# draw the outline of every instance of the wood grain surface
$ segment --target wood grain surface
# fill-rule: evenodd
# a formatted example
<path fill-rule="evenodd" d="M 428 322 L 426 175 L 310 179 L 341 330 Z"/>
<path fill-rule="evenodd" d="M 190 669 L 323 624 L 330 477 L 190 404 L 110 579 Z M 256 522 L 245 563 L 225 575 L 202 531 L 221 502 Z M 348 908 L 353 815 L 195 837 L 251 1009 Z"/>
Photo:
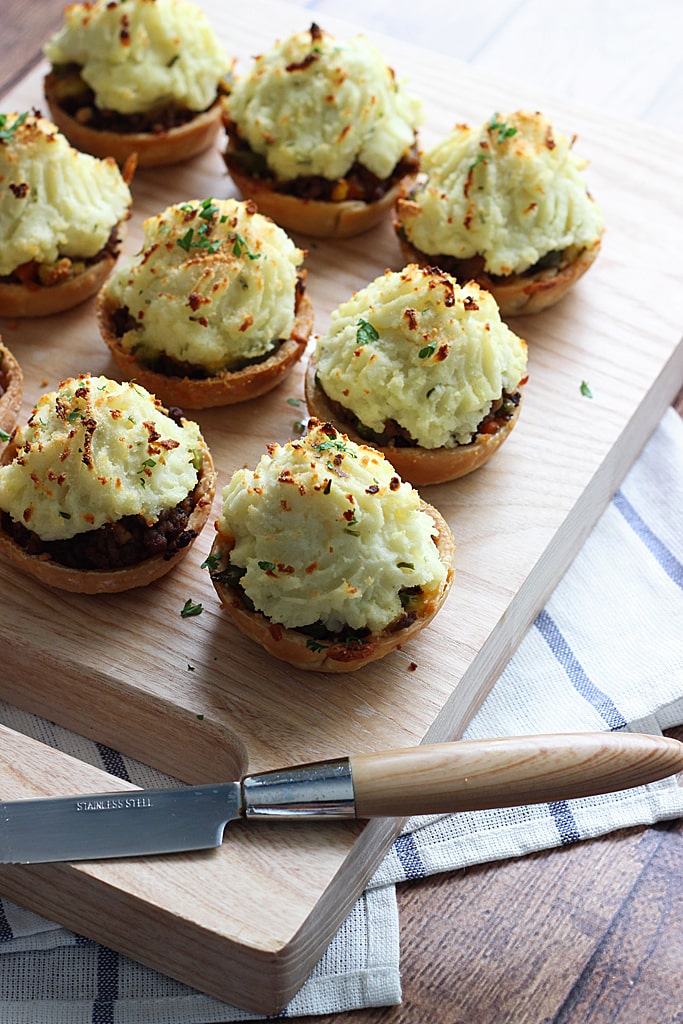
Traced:
<path fill-rule="evenodd" d="M 452 743 L 426 744 L 408 748 L 355 755 L 350 759 L 357 815 L 362 819 L 376 816 L 441 814 L 558 801 L 626 789 L 683 772 L 683 747 L 668 737 L 612 732 L 518 736 Z"/>
<path fill-rule="evenodd" d="M 621 1020 L 674 1020 L 682 1005 L 666 980 L 680 914 L 680 893 L 671 882 L 676 838 L 680 845 L 680 829 L 660 827 L 585 844 L 579 848 L 458 874 L 456 886 L 442 878 L 402 889 L 400 896 L 404 941 L 404 1007 L 353 1014 L 353 1020 L 393 1021 L 448 1020 L 478 1021 L 603 1020 L 616 997 L 629 1006 Z M 34 3 L 30 26 L 13 0 L 9 2 L 9 28 L 24 45 L 8 48 L 12 60 L 4 65 L 3 78 L 20 92 L 27 86 L 34 91 L 36 79 L 24 75 L 56 20 L 54 3 Z M 615 183 L 627 141 L 624 128 L 590 113 L 581 118 L 580 137 L 588 143 L 596 181 L 613 186 L 615 209 L 619 196 L 632 182 Z M 229 745 L 220 769 L 241 768 L 248 759 L 254 768 L 282 762 L 282 748 L 273 751 L 255 728 L 244 747 L 241 734 Z M 673 368 L 645 386 L 644 393 L 657 399 L 643 402 L 642 380 L 635 390 L 644 409 L 646 425 L 653 426 L 663 402 L 672 398 L 680 379 L 680 368 Z M 632 442 L 604 472 L 588 511 L 579 515 L 578 529 L 587 531 L 593 511 L 606 501 L 635 452 Z M 634 271 L 628 260 L 642 240 L 626 229 L 594 280 L 604 285 L 616 268 L 626 274 Z M 613 419 L 619 403 L 634 385 L 627 372 L 615 392 L 608 392 L 614 367 L 608 361 L 590 381 L 605 382 L 609 396 L 603 413 Z M 216 743 L 224 739 L 220 714 L 215 731 L 194 729 L 199 774 L 215 755 Z M 646 150 L 635 178 L 673 157 L 659 136 L 646 133 Z M 423 737 L 443 704 L 441 691 L 415 724 L 398 728 L 412 739 Z M 638 309 L 635 290 L 632 305 L 619 311 L 619 322 L 635 353 Z M 683 320 L 675 298 L 658 323 L 675 345 Z M 470 97 L 462 105 L 474 109 L 484 98 L 494 100 L 489 78 L 474 76 Z M 418 79 L 434 102 L 440 85 L 437 63 L 419 67 Z M 589 350 L 580 344 L 564 371 L 568 381 L 585 375 Z M 302 737 L 295 721 L 289 720 L 282 745 L 295 754 L 311 741 Z M 599 303 L 591 288 L 578 311 L 578 323 L 585 332 Z M 666 259 L 673 251 L 675 233 L 662 226 L 657 257 L 669 271 Z M 324 755 L 337 752 L 328 745 L 344 738 L 327 721 L 317 743 Z M 22 678 L 37 687 L 48 665 L 48 649 L 31 670 L 22 669 Z M 511 636 L 501 650 L 489 654 L 484 674 L 490 678 L 515 642 Z M 464 722 L 477 703 L 477 684 L 456 712 Z M 349 267 L 330 258 L 328 278 L 320 283 L 338 282 Z M 513 635 L 530 619 L 539 592 L 520 613 Z M 129 732 L 117 726 L 104 739 L 125 747 Z M 203 195 L 213 191 L 215 168 L 199 177 Z M 386 737 L 370 732 L 359 740 L 359 749 L 371 748 Z M 429 129 L 437 132 L 448 112 L 432 108 Z M 49 612 L 49 598 L 32 593 L 36 615 Z M 177 593 L 161 600 L 161 612 L 174 616 Z M 561 338 L 563 316 L 549 323 L 548 336 Z M 38 346 L 27 361 L 32 369 L 43 366 L 42 354 Z M 673 191 L 665 185 L 663 199 L 681 214 Z M 339 849 L 334 849 L 321 875 L 336 868 Z M 321 308 L 323 317 L 329 310 L 331 295 L 323 286 Z M 190 727 L 197 708 L 190 705 L 181 725 Z M 88 630 L 75 621 L 76 636 L 86 644 Z M 153 199 L 143 180 L 139 192 L 143 204 Z M 163 702 L 155 708 L 154 717 L 175 710 Z M 661 1015 L 647 1017 L 652 1010 L 653 986 Z M 65 724 L 76 724 L 82 711 L 77 707 L 66 712 L 76 716 Z M 39 766 L 29 785 L 42 787 Z M 458 65 L 459 82 L 470 82 L 467 73 Z M 501 468 L 495 475 L 497 487 L 508 471 Z M 570 554 L 566 549 L 555 564 L 556 571 Z M 469 650 L 462 654 L 464 669 L 474 654 Z M 427 650 L 425 666 L 432 669 L 435 660 Z M 611 156 L 601 167 L 602 145 Z M 546 545 L 555 526 L 546 522 Z M 160 668 L 178 672 L 171 662 L 163 662 Z M 518 909 L 517 917 L 509 912 L 510 898 Z M 539 423 L 549 408 L 539 404 Z M 317 844 L 326 840 L 314 834 L 309 842 Z M 453 1007 L 451 1016 L 443 1016 L 443 1006 Z M 612 440 L 621 436 L 621 428 L 615 425 Z M 572 107 L 558 103 L 558 111 L 569 112 Z M 533 935 L 533 955 L 529 955 L 528 938 Z M 673 295 L 675 271 L 667 285 Z M 593 475 L 606 463 L 597 459 Z M 149 729 L 150 719 L 145 718 L 141 733 Z M 30 903 L 30 885 L 26 884 L 26 902 Z M 478 624 L 486 638 L 487 623 Z M 600 983 L 610 971 L 610 984 Z M 393 714 L 392 703 L 381 711 Z M 511 596 L 503 594 L 501 608 Z M 397 46 L 398 57 L 407 51 Z M 538 372 L 546 368 L 541 358 Z"/>

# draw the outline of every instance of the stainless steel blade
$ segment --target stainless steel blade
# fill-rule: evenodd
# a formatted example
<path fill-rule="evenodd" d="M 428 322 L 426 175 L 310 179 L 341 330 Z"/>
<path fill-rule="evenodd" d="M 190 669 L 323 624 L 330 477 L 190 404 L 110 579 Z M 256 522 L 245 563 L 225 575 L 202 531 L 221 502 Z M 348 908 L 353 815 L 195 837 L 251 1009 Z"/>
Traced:
<path fill-rule="evenodd" d="M 22 864 L 124 857 L 156 853 L 180 852 L 220 846 L 226 823 L 239 816 L 241 808 L 241 788 L 238 782 L 173 789 L 113 792 L 76 797 L 40 798 L 0 803 L 0 862 Z"/>
<path fill-rule="evenodd" d="M 334 760 L 252 775 L 233 782 L 164 789 L 129 790 L 68 797 L 35 798 L 0 803 L 0 863 L 23 864 L 115 858 L 213 848 L 221 844 L 225 827 L 231 820 L 244 816 L 250 818 L 306 818 L 355 817 L 355 806 L 349 759 Z"/>

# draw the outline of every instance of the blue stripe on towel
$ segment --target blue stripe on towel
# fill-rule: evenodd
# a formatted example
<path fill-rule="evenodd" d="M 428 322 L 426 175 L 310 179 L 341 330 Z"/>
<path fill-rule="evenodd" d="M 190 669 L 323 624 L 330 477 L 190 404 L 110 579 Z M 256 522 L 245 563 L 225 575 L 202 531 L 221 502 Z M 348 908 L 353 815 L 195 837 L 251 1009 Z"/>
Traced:
<path fill-rule="evenodd" d="M 639 539 L 640 539 L 672 581 L 683 589 L 683 565 L 657 536 L 640 516 L 620 490 L 614 496 L 613 503 Z"/>
<path fill-rule="evenodd" d="M 424 878 L 426 873 L 418 850 L 413 837 L 410 833 L 399 836 L 395 841 L 394 846 L 396 853 L 405 875 L 406 879 Z"/>
<path fill-rule="evenodd" d="M 622 728 L 628 723 L 608 696 L 604 693 L 591 681 L 555 622 L 544 608 L 537 617 L 535 625 L 564 670 L 575 689 L 600 715 L 612 731 Z M 558 831 L 562 845 L 567 845 L 579 840 L 581 835 L 567 801 L 548 802 L 548 809 Z"/>
<path fill-rule="evenodd" d="M 612 731 L 622 728 L 628 723 L 624 717 L 608 696 L 599 689 L 590 679 L 576 657 L 567 641 L 548 612 L 544 608 L 535 619 L 535 625 L 564 670 L 575 689 L 600 715 Z"/>
<path fill-rule="evenodd" d="M 3 904 L 0 900 L 0 942 L 9 942 L 14 938 L 12 930 L 6 916 Z"/>
<path fill-rule="evenodd" d="M 561 841 L 561 845 L 568 845 L 581 839 L 581 835 L 566 800 L 549 802 L 548 808 L 557 828 Z"/>
<path fill-rule="evenodd" d="M 97 956 L 97 995 L 94 1001 L 92 1011 L 92 1024 L 114 1024 L 114 1010 L 116 1001 L 118 997 L 119 979 L 119 954 L 105 946 L 99 946 Z"/>
<path fill-rule="evenodd" d="M 101 743 L 97 743 L 97 749 L 99 753 L 106 771 L 110 774 L 114 775 L 123 780 L 130 781 L 130 777 L 123 758 L 121 754 L 113 749 Z"/>

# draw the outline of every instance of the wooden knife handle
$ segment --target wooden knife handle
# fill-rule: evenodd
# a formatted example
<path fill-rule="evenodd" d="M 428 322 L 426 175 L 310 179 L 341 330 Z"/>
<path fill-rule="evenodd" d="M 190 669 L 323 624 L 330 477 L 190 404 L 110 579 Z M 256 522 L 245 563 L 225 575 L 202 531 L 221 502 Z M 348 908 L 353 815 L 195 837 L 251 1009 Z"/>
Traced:
<path fill-rule="evenodd" d="M 666 737 L 618 732 L 538 735 L 445 743 L 356 755 L 350 757 L 357 817 L 394 816 L 398 817 L 520 805 L 568 799 L 631 788 L 683 771 L 683 743 Z"/>

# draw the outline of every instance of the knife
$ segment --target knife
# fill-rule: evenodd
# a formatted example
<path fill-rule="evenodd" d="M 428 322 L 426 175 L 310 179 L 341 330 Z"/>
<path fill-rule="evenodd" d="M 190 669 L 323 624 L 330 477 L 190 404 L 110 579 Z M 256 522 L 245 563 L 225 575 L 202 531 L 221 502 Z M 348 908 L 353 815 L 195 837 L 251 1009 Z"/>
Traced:
<path fill-rule="evenodd" d="M 683 743 L 671 738 L 641 734 L 595 733 L 541 735 L 444 743 L 368 753 L 248 775 L 238 781 L 160 789 L 129 789 L 76 796 L 35 798 L 0 803 L 0 863 L 22 864 L 103 859 L 206 849 L 221 846 L 225 826 L 234 819 L 322 819 L 390 817 L 445 813 L 562 800 L 635 787 L 683 771 Z"/>

